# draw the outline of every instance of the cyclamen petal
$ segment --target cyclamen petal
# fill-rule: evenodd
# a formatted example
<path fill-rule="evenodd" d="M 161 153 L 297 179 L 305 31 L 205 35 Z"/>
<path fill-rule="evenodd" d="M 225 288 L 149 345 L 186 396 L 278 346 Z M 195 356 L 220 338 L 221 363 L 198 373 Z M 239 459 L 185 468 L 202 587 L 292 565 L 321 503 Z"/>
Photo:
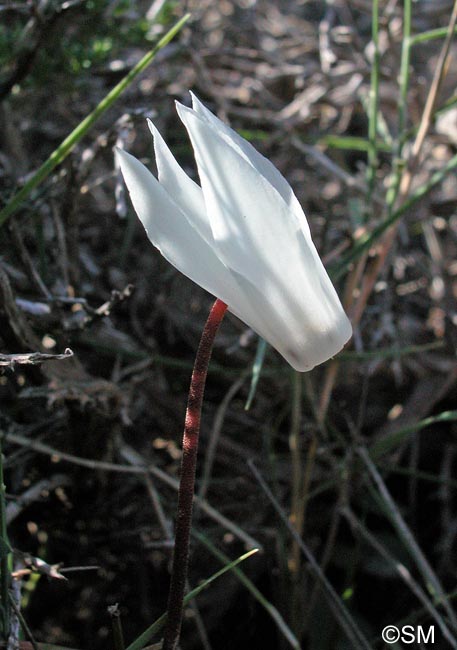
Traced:
<path fill-rule="evenodd" d="M 233 147 L 262 175 L 280 194 L 297 218 L 306 236 L 311 237 L 310 233 L 309 226 L 303 211 L 292 189 L 286 180 L 270 161 L 262 155 L 247 141 L 227 125 L 220 120 L 209 111 L 191 91 L 192 105 L 194 112 L 204 119 L 211 125 L 217 129 L 220 135 Z M 177 103 L 177 108 L 179 113 L 179 103 Z"/>
<path fill-rule="evenodd" d="M 132 200 L 136 212 L 142 223 L 151 242 L 172 265 L 196 283 L 231 306 L 232 312 L 237 315 L 242 314 L 250 323 L 254 323 L 256 318 L 255 305 L 250 303 L 249 296 L 241 290 L 236 275 L 231 272 L 217 256 L 200 231 L 201 221 L 196 226 L 189 216 L 175 202 L 148 169 L 137 159 L 121 149 L 117 148 L 116 155 Z M 180 168 L 181 173 L 185 175 L 184 171 Z M 194 184 L 197 189 L 201 192 L 200 188 Z M 201 199 L 204 210 L 203 197 Z"/>
<path fill-rule="evenodd" d="M 186 175 L 155 128 L 151 125 L 159 174 L 159 182 L 136 160 L 124 152 L 119 152 L 119 162 L 136 211 L 152 242 L 175 267 L 208 291 L 228 304 L 230 310 L 274 347 L 297 371 L 309 370 L 338 353 L 352 335 L 352 328 L 312 241 L 306 218 L 292 190 L 282 175 L 244 139 L 213 115 L 193 94 L 193 109 L 177 104 L 178 113 L 187 130 L 194 150 L 201 183 L 201 189 Z"/>
<path fill-rule="evenodd" d="M 159 181 L 163 188 L 172 196 L 174 201 L 188 217 L 193 225 L 208 244 L 213 245 L 214 241 L 209 221 L 206 212 L 203 194 L 201 189 L 184 171 L 179 165 L 160 134 L 152 122 L 148 119 L 148 124 L 154 140 L 154 148 Z"/>
<path fill-rule="evenodd" d="M 230 273 L 211 248 L 162 186 L 146 167 L 134 157 L 118 148 L 116 154 L 135 209 L 144 227 L 149 238 L 154 245 L 170 263 L 188 277 L 211 293 L 219 292 L 227 299 L 231 299 L 237 288 Z M 213 273 L 207 272 L 210 267 Z"/>

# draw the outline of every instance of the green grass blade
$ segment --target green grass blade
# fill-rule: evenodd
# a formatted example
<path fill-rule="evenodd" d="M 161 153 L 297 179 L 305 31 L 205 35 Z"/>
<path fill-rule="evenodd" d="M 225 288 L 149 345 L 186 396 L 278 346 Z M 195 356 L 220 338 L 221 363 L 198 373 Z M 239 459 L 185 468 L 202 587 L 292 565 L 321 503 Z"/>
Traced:
<path fill-rule="evenodd" d="M 368 116 L 368 162 L 366 176 L 368 191 L 368 200 L 370 198 L 374 190 L 375 181 L 378 164 L 377 136 L 378 130 L 377 124 L 378 118 L 379 96 L 379 71 L 380 63 L 379 40 L 379 0 L 373 0 L 372 7 L 372 34 L 373 56 L 371 71 L 371 77 L 369 97 Z M 367 218 L 372 215 L 366 214 Z M 370 199 L 367 203 L 371 203 Z"/>
<path fill-rule="evenodd" d="M 415 563 L 417 568 L 421 574 L 428 592 L 432 596 L 434 605 L 441 604 L 445 610 L 449 620 L 454 630 L 457 629 L 457 618 L 448 601 L 447 596 L 438 578 L 418 544 L 412 532 L 406 523 L 381 476 L 372 460 L 368 451 L 364 447 L 359 447 L 357 451 L 365 465 L 376 489 L 376 493 L 379 497 L 380 501 L 384 507 L 385 512 L 396 531 L 404 546 Z M 457 642 L 453 647 L 457 648 Z"/>
<path fill-rule="evenodd" d="M 412 46 L 426 42 L 446 37 L 448 32 L 448 27 L 440 28 L 425 31 L 414 36 L 410 38 L 410 43 Z M 457 34 L 457 29 L 454 30 L 454 34 Z"/>
<path fill-rule="evenodd" d="M 12 198 L 9 202 L 0 212 L 0 227 L 18 210 L 21 204 L 40 183 L 51 173 L 53 169 L 65 159 L 75 146 L 100 117 L 104 113 L 114 104 L 123 91 L 127 89 L 136 77 L 147 68 L 154 59 L 157 53 L 176 36 L 191 16 L 187 14 L 176 23 L 160 40 L 134 67 L 105 97 L 90 114 L 85 117 L 80 123 L 63 141 L 19 191 Z"/>
<path fill-rule="evenodd" d="M 286 623 L 278 610 L 263 595 L 241 569 L 233 568 L 233 572 L 237 578 L 267 612 L 271 617 L 292 648 L 300 650 L 300 643 Z M 230 561 L 228 557 L 214 546 L 206 536 L 193 530 L 194 536 L 217 558 L 222 562 L 226 563 Z"/>
<path fill-rule="evenodd" d="M 397 447 L 405 441 L 410 435 L 436 423 L 455 421 L 457 420 L 457 410 L 452 411 L 446 411 L 436 416 L 432 416 L 424 419 L 416 423 L 389 434 L 379 440 L 370 447 L 369 452 L 371 459 L 376 460 Z"/>
<path fill-rule="evenodd" d="M 207 579 L 185 596 L 184 600 L 184 604 L 186 604 L 193 599 L 212 583 L 215 580 L 260 550 L 256 548 L 249 551 L 227 565 Z M 145 644 L 149 642 L 153 635 L 160 631 L 166 623 L 167 618 L 167 614 L 165 613 L 150 626 L 131 644 L 125 650 L 142 650 Z"/>
<path fill-rule="evenodd" d="M 344 632 L 354 648 L 359 648 L 362 650 L 372 650 L 364 634 L 357 624 L 352 615 L 338 595 L 332 585 L 327 578 L 313 554 L 290 522 L 287 515 L 253 462 L 248 460 L 247 463 L 255 477 L 286 529 L 293 539 L 298 545 L 308 563 L 310 571 L 314 574 L 327 601 L 329 607 Z"/>
<path fill-rule="evenodd" d="M 377 462 L 378 467 L 390 474 L 408 477 L 418 481 L 422 481 L 426 483 L 430 483 L 436 486 L 444 486 L 448 489 L 457 490 L 457 480 L 450 479 L 448 476 L 439 476 L 423 471 L 418 470 L 414 468 L 409 468 L 393 466 L 388 460 L 381 462 Z"/>
<path fill-rule="evenodd" d="M 416 189 L 406 201 L 386 219 L 373 229 L 371 234 L 360 240 L 347 254 L 342 257 L 341 261 L 330 270 L 330 275 L 334 281 L 343 275 L 351 262 L 359 258 L 365 250 L 371 247 L 388 228 L 392 225 L 409 209 L 431 191 L 436 185 L 442 181 L 447 174 L 457 168 L 457 155 L 455 155 L 438 171 L 433 174 L 429 181 Z"/>
<path fill-rule="evenodd" d="M 252 375 L 249 393 L 245 406 L 245 410 L 249 410 L 255 395 L 257 387 L 260 377 L 264 361 L 267 345 L 266 341 L 259 337 L 256 354 L 252 370 Z"/>
<path fill-rule="evenodd" d="M 409 88 L 410 76 L 411 40 L 412 14 L 412 0 L 404 0 L 403 25 L 403 37 L 400 68 L 399 81 L 398 118 L 398 134 L 394 149 L 394 155 L 395 153 L 391 185 L 387 193 L 388 218 L 392 218 L 392 214 L 396 203 L 400 186 L 401 178 L 405 162 L 403 158 L 403 149 L 408 136 L 407 124 L 408 92 Z"/>
<path fill-rule="evenodd" d="M 401 347 L 382 348 L 377 350 L 361 351 L 343 351 L 338 354 L 338 359 L 342 361 L 364 361 L 376 359 L 396 359 L 415 354 L 422 354 L 426 352 L 444 348 L 444 341 L 438 340 L 425 344 L 413 345 Z"/>
<path fill-rule="evenodd" d="M 332 134 L 329 134 L 324 136 L 317 141 L 317 145 L 323 145 L 329 148 L 342 150 L 368 152 L 371 144 L 367 138 L 356 136 L 340 136 Z M 376 149 L 387 153 L 391 151 L 390 145 L 384 141 L 377 139 L 376 142 Z"/>

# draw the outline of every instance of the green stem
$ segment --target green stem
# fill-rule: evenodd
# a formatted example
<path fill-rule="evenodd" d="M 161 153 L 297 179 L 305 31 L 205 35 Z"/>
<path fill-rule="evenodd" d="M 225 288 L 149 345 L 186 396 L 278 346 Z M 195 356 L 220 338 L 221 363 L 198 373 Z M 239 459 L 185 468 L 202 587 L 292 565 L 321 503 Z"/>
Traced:
<path fill-rule="evenodd" d="M 374 189 L 377 168 L 378 164 L 377 141 L 377 126 L 379 95 L 379 65 L 380 61 L 379 48 L 379 5 L 378 0 L 373 0 L 372 15 L 372 30 L 373 58 L 371 72 L 371 84 L 370 89 L 368 114 L 369 112 L 368 138 L 369 142 L 368 153 L 367 179 L 369 198 Z"/>
<path fill-rule="evenodd" d="M 436 39 L 445 38 L 448 33 L 448 27 L 444 27 L 426 31 L 415 35 L 411 39 L 411 46 L 413 46 Z M 454 34 L 457 34 L 457 29 L 454 29 Z"/>
<path fill-rule="evenodd" d="M 400 89 L 398 104 L 398 131 L 395 151 L 393 180 L 392 185 L 387 195 L 388 214 L 391 216 L 397 199 L 404 163 L 402 159 L 404 143 L 407 137 L 406 123 L 407 117 L 407 99 L 409 84 L 409 73 L 412 42 L 411 36 L 412 12 L 412 0 L 404 0 L 403 27 L 403 38 L 399 79 Z"/>
<path fill-rule="evenodd" d="M 400 156 L 403 143 L 403 136 L 405 129 L 407 114 L 407 97 L 409 85 L 409 72 L 411 49 L 411 29 L 412 7 L 411 0 L 405 0 L 404 4 L 403 31 L 403 40 L 400 73 L 400 95 L 399 102 L 398 145 L 399 151 L 397 152 Z"/>
<path fill-rule="evenodd" d="M 343 256 L 340 262 L 330 269 L 330 276 L 334 282 L 345 273 L 350 263 L 354 260 L 359 258 L 364 251 L 369 249 L 391 225 L 392 225 L 406 212 L 414 205 L 425 196 L 439 183 L 444 179 L 447 174 L 457 168 L 457 155 L 455 155 L 425 183 L 414 191 L 397 209 L 391 211 L 388 217 L 375 228 L 372 231 L 367 237 L 355 245 L 347 254 Z"/>
<path fill-rule="evenodd" d="M 209 578 L 205 580 L 201 583 L 184 597 L 184 604 L 186 605 L 195 598 L 214 581 L 229 571 L 254 554 L 258 552 L 259 548 L 253 548 L 215 573 Z M 151 625 L 133 642 L 125 650 L 143 650 L 146 644 L 163 628 L 167 621 L 167 613 L 165 613 Z M 62 648 L 61 650 L 66 650 Z"/>

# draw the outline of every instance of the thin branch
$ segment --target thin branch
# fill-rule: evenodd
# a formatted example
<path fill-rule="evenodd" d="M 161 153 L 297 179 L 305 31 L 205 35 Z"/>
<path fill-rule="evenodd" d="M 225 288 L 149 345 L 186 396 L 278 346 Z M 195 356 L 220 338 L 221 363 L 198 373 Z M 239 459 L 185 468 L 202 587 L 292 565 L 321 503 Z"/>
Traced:
<path fill-rule="evenodd" d="M 145 466 L 134 466 L 98 461 L 73 455 L 59 450 L 37 440 L 31 439 L 21 434 L 6 432 L 1 432 L 0 437 L 11 443 L 34 450 L 39 453 L 89 469 L 136 475 L 144 475 L 151 474 L 174 490 L 178 490 L 179 485 L 178 481 L 159 468 L 153 465 Z M 233 522 L 220 513 L 207 502 L 200 499 L 196 496 L 194 500 L 196 506 L 201 508 L 206 515 L 215 521 L 222 527 L 231 532 L 250 548 L 263 548 L 260 543 L 240 528 Z"/>
<path fill-rule="evenodd" d="M 0 366 L 6 366 L 12 368 L 16 365 L 37 365 L 47 361 L 53 361 L 67 359 L 73 357 L 74 353 L 70 348 L 66 348 L 63 354 L 42 353 L 38 352 L 9 354 L 0 354 Z"/>

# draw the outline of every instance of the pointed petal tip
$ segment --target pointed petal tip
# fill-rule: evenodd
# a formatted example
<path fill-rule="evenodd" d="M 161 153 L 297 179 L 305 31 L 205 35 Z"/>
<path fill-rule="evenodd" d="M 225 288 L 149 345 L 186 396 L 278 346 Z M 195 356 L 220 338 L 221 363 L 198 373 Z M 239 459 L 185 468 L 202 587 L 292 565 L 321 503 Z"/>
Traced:
<path fill-rule="evenodd" d="M 147 122 L 149 130 L 153 138 L 154 142 L 154 146 L 156 149 L 157 143 L 158 141 L 164 144 L 164 140 L 160 133 L 160 132 L 153 122 L 148 118 Z M 157 155 L 157 150 L 156 152 L 156 157 Z"/>
<path fill-rule="evenodd" d="M 116 147 L 115 151 L 115 155 L 125 181 L 130 191 L 130 187 L 129 186 L 131 178 L 139 173 L 144 173 L 143 170 L 151 175 L 149 171 L 137 158 L 123 149 Z"/>
<path fill-rule="evenodd" d="M 191 97 L 192 103 L 192 108 L 197 111 L 198 107 L 202 106 L 202 103 L 196 94 L 191 90 L 189 90 L 189 93 Z"/>
<path fill-rule="evenodd" d="M 129 158 L 133 158 L 134 157 L 123 149 L 117 146 L 114 147 L 114 152 L 116 160 L 119 166 L 122 170 L 123 165 L 128 164 L 129 160 Z"/>
<path fill-rule="evenodd" d="M 181 120 L 184 122 L 184 120 L 183 116 L 185 116 L 188 114 L 192 115 L 196 115 L 195 111 L 191 108 L 186 106 L 180 102 L 176 101 L 175 104 L 177 112 Z"/>

